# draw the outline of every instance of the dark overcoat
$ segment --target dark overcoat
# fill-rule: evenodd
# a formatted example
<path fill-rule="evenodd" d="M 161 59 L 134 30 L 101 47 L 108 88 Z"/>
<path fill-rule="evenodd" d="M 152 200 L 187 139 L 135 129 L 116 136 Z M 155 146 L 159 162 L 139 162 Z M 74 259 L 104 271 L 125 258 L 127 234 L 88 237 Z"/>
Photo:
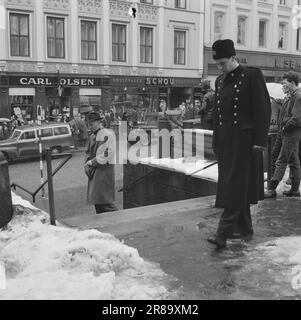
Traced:
<path fill-rule="evenodd" d="M 214 123 L 213 148 L 217 156 L 219 174 L 216 201 L 216 207 L 238 210 L 246 208 L 250 204 L 255 204 L 260 200 L 264 200 L 264 186 L 263 157 L 262 152 L 252 152 L 252 145 L 262 146 L 266 147 L 271 114 L 271 106 L 269 96 L 262 73 L 259 69 L 239 66 L 233 72 L 218 77 L 215 84 L 216 89 L 214 115 Z"/>
<path fill-rule="evenodd" d="M 112 204 L 115 200 L 115 172 L 114 168 L 115 150 L 115 144 L 113 143 L 107 146 L 108 138 L 102 141 L 101 133 L 107 135 L 107 137 L 112 137 L 112 131 L 105 129 L 99 131 L 95 134 L 91 134 L 90 139 L 86 153 L 87 155 L 86 162 L 91 160 L 93 164 L 92 168 L 95 169 L 93 173 L 93 177 L 88 179 L 87 202 L 88 205 L 105 204 Z"/>

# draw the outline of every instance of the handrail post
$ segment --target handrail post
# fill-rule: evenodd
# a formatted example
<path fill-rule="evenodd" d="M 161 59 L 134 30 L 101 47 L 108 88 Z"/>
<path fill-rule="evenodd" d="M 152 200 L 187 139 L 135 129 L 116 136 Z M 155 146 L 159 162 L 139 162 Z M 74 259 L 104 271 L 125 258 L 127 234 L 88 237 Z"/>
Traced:
<path fill-rule="evenodd" d="M 49 149 L 47 149 L 46 152 L 47 171 L 48 187 L 49 205 L 50 217 L 50 221 L 51 225 L 56 225 L 55 213 L 54 198 L 53 184 L 52 167 L 52 156 L 51 158 L 52 151 Z"/>

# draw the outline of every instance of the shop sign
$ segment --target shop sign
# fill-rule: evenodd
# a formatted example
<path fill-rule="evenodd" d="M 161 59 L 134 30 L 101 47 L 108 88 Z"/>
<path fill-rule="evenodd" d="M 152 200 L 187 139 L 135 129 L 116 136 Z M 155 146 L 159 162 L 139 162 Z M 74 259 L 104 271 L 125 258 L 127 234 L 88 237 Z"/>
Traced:
<path fill-rule="evenodd" d="M 174 85 L 174 79 L 172 78 L 159 78 L 155 77 L 153 78 L 146 78 L 146 85 L 155 85 L 170 86 Z"/>
<path fill-rule="evenodd" d="M 143 78 L 135 77 L 112 77 L 111 80 L 112 85 L 130 86 L 133 85 L 143 85 Z"/>
<path fill-rule="evenodd" d="M 275 58 L 275 68 L 290 69 L 297 69 L 301 70 L 301 60 L 277 58 Z"/>
<path fill-rule="evenodd" d="M 71 87 L 75 87 L 79 86 L 86 87 L 101 86 L 99 79 L 91 78 L 78 78 L 60 77 L 60 80 L 56 77 L 28 77 L 24 76 L 26 77 L 10 77 L 10 85 L 33 86 L 58 86 L 58 84 L 62 86 Z"/>

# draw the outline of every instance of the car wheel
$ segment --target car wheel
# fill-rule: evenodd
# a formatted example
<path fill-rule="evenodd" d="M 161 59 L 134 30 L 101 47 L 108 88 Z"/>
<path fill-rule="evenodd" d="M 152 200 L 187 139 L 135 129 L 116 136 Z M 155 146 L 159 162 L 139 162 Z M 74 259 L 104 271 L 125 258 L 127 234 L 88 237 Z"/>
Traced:
<path fill-rule="evenodd" d="M 9 162 L 10 159 L 9 158 L 8 154 L 4 152 L 2 152 L 4 156 L 6 161 Z"/>
<path fill-rule="evenodd" d="M 59 147 L 54 147 L 51 149 L 52 153 L 53 154 L 57 154 L 61 153 L 61 148 Z"/>

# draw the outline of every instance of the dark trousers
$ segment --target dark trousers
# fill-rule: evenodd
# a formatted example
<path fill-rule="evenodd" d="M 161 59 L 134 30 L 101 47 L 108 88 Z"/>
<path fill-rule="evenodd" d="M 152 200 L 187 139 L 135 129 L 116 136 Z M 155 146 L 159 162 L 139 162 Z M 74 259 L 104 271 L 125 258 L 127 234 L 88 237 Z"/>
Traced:
<path fill-rule="evenodd" d="M 276 162 L 279 156 L 282 146 L 282 138 L 280 133 L 278 133 L 278 134 L 273 145 L 271 156 L 271 176 L 273 176 L 276 168 Z M 301 142 L 300 140 L 299 147 L 299 153 L 298 153 L 300 164 L 301 162 Z"/>
<path fill-rule="evenodd" d="M 273 176 L 276 168 L 276 162 L 280 153 L 280 152 L 282 145 L 282 138 L 280 133 L 278 133 L 274 142 L 271 155 L 271 176 Z"/>
<path fill-rule="evenodd" d="M 112 203 L 110 204 L 97 204 L 95 205 L 95 209 L 97 214 L 101 214 L 107 212 L 119 211 L 118 210 L 118 208 Z"/>
<path fill-rule="evenodd" d="M 217 232 L 217 237 L 227 238 L 231 237 L 234 233 L 238 232 L 243 234 L 248 233 L 253 233 L 253 229 L 251 216 L 250 205 L 248 205 L 243 209 L 241 210 L 225 209 L 220 220 L 219 225 Z"/>
<path fill-rule="evenodd" d="M 276 166 L 275 171 L 273 175 L 272 180 L 281 181 L 286 170 L 288 164 L 290 168 L 290 178 L 293 179 L 300 180 L 300 168 L 299 149 L 300 137 L 296 136 L 297 137 L 282 137 L 282 144 L 280 152 L 278 158 L 276 162 Z"/>

